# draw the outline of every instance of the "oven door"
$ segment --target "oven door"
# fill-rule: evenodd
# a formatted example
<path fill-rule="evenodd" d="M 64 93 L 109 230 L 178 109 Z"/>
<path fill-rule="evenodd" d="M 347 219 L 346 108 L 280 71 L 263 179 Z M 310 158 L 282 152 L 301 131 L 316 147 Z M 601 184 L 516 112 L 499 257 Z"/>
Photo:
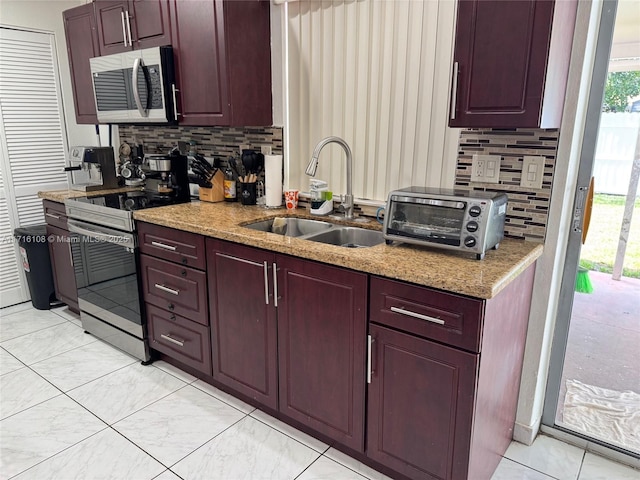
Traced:
<path fill-rule="evenodd" d="M 78 300 L 81 314 L 88 314 L 121 330 L 142 339 L 145 335 L 140 307 L 140 299 L 137 275 L 135 238 L 133 234 L 95 225 L 76 220 L 68 220 L 69 229 L 75 236 L 75 240 L 72 244 L 72 254 L 78 291 Z"/>

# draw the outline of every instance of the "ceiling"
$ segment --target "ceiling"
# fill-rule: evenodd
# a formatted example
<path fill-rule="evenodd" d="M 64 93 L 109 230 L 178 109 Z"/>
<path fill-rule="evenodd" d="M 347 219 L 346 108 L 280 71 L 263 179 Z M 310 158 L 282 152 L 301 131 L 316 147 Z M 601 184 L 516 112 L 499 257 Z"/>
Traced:
<path fill-rule="evenodd" d="M 610 61 L 609 71 L 617 71 L 640 70 L 640 0 L 618 0 L 618 6 L 614 31 L 614 35 Z"/>

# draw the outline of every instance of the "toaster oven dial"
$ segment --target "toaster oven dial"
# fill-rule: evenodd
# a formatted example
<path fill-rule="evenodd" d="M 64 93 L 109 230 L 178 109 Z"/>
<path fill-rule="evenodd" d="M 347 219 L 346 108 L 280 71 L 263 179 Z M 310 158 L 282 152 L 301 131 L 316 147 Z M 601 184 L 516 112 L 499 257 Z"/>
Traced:
<path fill-rule="evenodd" d="M 475 238 L 471 236 L 467 236 L 464 240 L 464 245 L 467 247 L 471 248 L 475 246 L 476 244 L 477 243 Z"/>
<path fill-rule="evenodd" d="M 471 221 L 467 223 L 466 228 L 468 232 L 475 232 L 479 229 L 479 225 L 478 223 L 474 221 Z"/>
<path fill-rule="evenodd" d="M 482 211 L 481 207 L 477 205 L 474 205 L 469 208 L 469 215 L 473 217 L 478 217 L 482 212 Z"/>

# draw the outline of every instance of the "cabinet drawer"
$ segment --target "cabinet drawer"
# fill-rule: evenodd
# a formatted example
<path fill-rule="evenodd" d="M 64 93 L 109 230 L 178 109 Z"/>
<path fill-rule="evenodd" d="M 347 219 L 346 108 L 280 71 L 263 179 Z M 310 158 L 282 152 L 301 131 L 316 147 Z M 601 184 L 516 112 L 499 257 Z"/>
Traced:
<path fill-rule="evenodd" d="M 140 252 L 185 265 L 204 270 L 206 265 L 205 254 L 205 242 L 203 236 L 191 233 L 141 222 L 137 224 Z"/>
<path fill-rule="evenodd" d="M 43 200 L 43 205 L 45 220 L 47 224 L 60 228 L 64 230 L 68 230 L 66 213 L 64 204 L 59 203 L 48 200 Z"/>
<path fill-rule="evenodd" d="M 372 277 L 370 293 L 370 321 L 375 322 L 471 351 L 479 353 L 484 307 L 484 301 L 469 298 L 396 281 Z"/>
<path fill-rule="evenodd" d="M 207 291 L 206 274 L 203 272 L 145 255 L 141 255 L 140 260 L 142 275 L 143 296 L 145 301 L 179 315 L 204 325 L 208 325 Z"/>
<path fill-rule="evenodd" d="M 159 351 L 206 374 L 211 375 L 211 353 L 209 328 L 200 324 L 192 322 L 175 314 L 147 304 L 146 306 L 147 314 L 149 338 L 151 348 Z"/>

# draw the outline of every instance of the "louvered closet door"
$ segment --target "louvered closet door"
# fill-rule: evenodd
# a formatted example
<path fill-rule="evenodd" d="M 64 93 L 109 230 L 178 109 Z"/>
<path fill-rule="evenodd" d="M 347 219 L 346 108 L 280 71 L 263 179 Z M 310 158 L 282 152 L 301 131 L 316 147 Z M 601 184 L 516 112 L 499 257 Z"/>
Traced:
<path fill-rule="evenodd" d="M 29 300 L 24 272 L 18 260 L 18 248 L 12 237 L 13 228 L 44 223 L 42 201 L 37 196 L 37 191 L 69 188 L 64 170 L 67 142 L 64 127 L 54 35 L 5 28 L 0 27 L 0 179 L 0 307 Z"/>

